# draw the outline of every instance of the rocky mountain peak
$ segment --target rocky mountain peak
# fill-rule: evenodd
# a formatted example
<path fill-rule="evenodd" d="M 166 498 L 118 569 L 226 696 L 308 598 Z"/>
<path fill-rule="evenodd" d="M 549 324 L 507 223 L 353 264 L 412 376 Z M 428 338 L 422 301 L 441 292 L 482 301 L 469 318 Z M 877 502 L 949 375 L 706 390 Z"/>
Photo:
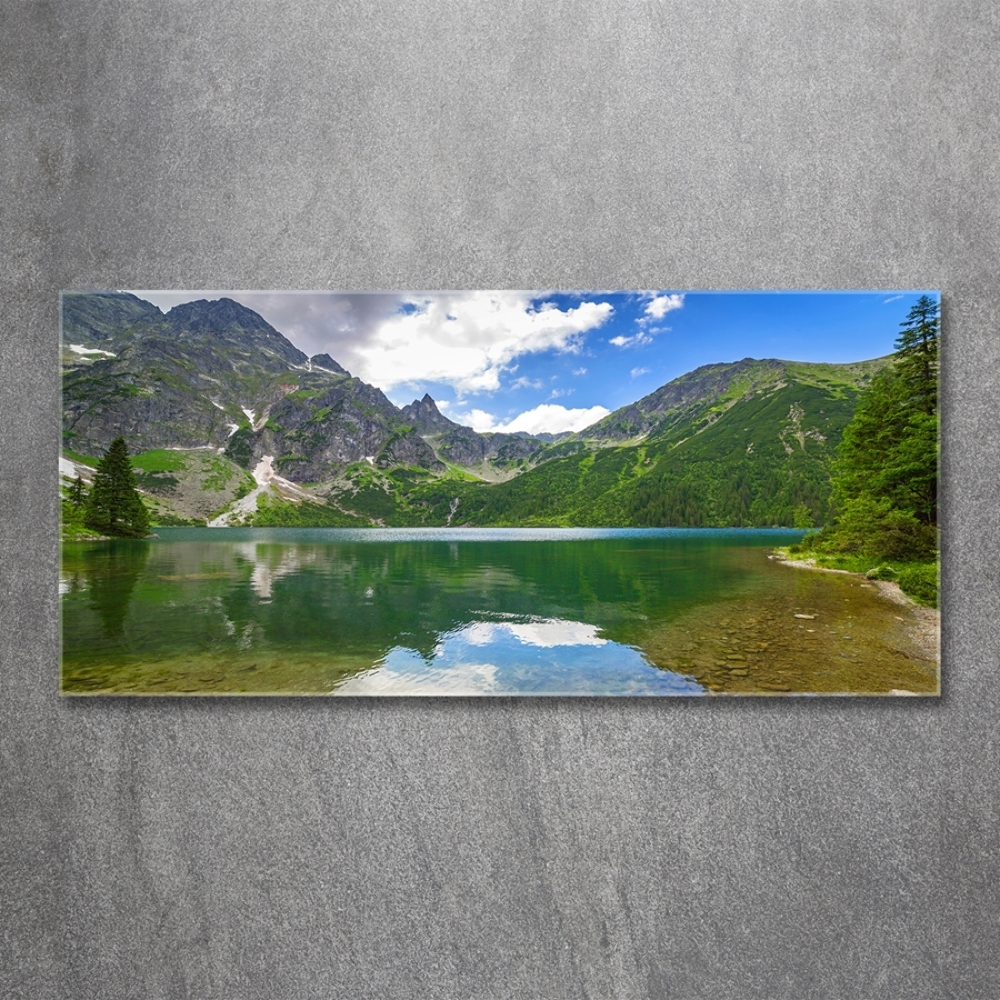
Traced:
<path fill-rule="evenodd" d="M 350 376 L 351 373 L 337 362 L 327 353 L 323 353 L 312 356 L 309 360 L 312 366 L 321 368 L 338 374 L 342 374 Z"/>
<path fill-rule="evenodd" d="M 104 347 L 112 346 L 113 351 L 126 338 L 128 331 L 137 325 L 162 320 L 162 314 L 157 307 L 129 293 L 117 292 L 67 292 L 61 294 L 62 330 L 64 342 L 78 344 L 89 347 L 97 345 Z"/>
<path fill-rule="evenodd" d="M 414 401 L 401 409 L 401 413 L 406 421 L 413 424 L 420 432 L 429 434 L 440 433 L 455 429 L 460 426 L 440 413 L 435 401 L 428 393 L 422 399 Z"/>
<path fill-rule="evenodd" d="M 302 365 L 308 358 L 256 312 L 231 299 L 221 298 L 217 300 L 197 300 L 176 306 L 167 313 L 165 319 L 172 332 L 181 339 L 201 338 L 207 336 L 228 342 L 239 347 L 268 352 L 290 365 Z"/>
<path fill-rule="evenodd" d="M 201 299 L 177 305 L 167 312 L 167 318 L 177 325 L 182 325 L 193 332 L 215 332 L 221 327 L 238 326 L 248 329 L 273 329 L 259 314 L 232 299 L 224 297 L 216 300 Z"/>

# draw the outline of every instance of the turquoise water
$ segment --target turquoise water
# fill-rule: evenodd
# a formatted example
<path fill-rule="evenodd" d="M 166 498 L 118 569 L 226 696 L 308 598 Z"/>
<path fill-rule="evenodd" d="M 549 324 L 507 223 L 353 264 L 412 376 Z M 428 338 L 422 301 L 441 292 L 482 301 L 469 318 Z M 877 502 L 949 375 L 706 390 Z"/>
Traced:
<path fill-rule="evenodd" d="M 770 548 L 797 540 L 803 532 L 783 530 L 590 529 L 157 529 L 160 539 L 64 544 L 61 582 L 63 627 L 62 691 L 70 693 L 544 694 L 693 695 L 745 686 L 735 653 L 728 653 L 732 626 L 704 639 L 718 646 L 699 660 L 699 634 L 727 608 L 760 608 L 775 600 L 801 601 L 802 578 L 823 578 L 821 589 L 837 588 L 826 575 L 796 572 L 767 559 Z M 766 645 L 767 615 L 785 627 L 784 613 L 772 610 L 757 613 L 754 641 Z M 727 656 L 738 664 L 723 672 Z"/>

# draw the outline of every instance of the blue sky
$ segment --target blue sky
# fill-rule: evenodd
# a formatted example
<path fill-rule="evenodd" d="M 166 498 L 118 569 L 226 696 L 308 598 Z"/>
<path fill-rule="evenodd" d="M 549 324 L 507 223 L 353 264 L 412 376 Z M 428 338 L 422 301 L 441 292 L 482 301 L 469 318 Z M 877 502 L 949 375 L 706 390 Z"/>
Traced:
<path fill-rule="evenodd" d="M 373 293 L 295 292 L 134 292 L 164 310 L 191 299 L 228 296 L 255 310 L 307 354 L 328 353 L 354 374 L 379 387 L 399 406 L 429 392 L 447 416 L 481 430 L 523 430 L 531 432 L 577 430 L 700 365 L 748 358 L 850 363 L 891 353 L 902 321 L 922 291 L 834 292 L 692 292 L 661 290 L 641 292 L 459 292 Z"/>

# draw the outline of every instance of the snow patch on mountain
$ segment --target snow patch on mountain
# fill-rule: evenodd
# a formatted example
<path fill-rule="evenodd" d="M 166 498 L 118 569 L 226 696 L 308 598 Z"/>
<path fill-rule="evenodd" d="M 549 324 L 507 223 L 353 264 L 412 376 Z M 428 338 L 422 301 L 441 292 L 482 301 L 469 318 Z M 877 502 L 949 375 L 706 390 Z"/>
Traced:
<path fill-rule="evenodd" d="M 93 355 L 101 355 L 105 357 L 117 357 L 114 353 L 100 349 L 88 348 L 82 345 L 74 344 L 68 344 L 67 347 L 72 351 L 82 356 Z"/>
<path fill-rule="evenodd" d="M 59 461 L 59 468 L 60 476 L 65 478 L 74 479 L 78 476 L 88 482 L 92 480 L 95 470 L 88 466 L 60 456 Z"/>
<path fill-rule="evenodd" d="M 208 527 L 225 527 L 231 525 L 234 520 L 241 520 L 244 516 L 253 514 L 257 509 L 257 498 L 264 493 L 273 493 L 282 499 L 296 502 L 315 499 L 313 495 L 296 484 L 278 475 L 273 468 L 274 456 L 264 455 L 254 469 L 252 475 L 257 484 L 256 488 L 235 503 L 225 512 L 208 522 Z"/>

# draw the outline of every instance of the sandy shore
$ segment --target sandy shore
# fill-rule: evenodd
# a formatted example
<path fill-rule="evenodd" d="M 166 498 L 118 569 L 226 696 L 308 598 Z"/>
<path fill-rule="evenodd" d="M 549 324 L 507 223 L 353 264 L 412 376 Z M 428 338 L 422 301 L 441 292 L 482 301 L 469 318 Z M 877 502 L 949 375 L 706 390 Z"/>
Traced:
<path fill-rule="evenodd" d="M 907 654 L 936 664 L 940 664 L 940 611 L 920 605 L 902 591 L 898 584 L 892 581 L 868 580 L 864 574 L 817 565 L 813 559 L 794 559 L 775 554 L 769 558 L 789 567 L 846 575 L 858 579 L 862 587 L 870 587 L 878 592 L 881 597 L 905 611 L 905 615 L 893 615 L 905 624 L 913 647 Z M 892 694 L 909 694 L 905 691 L 893 691 Z"/>

